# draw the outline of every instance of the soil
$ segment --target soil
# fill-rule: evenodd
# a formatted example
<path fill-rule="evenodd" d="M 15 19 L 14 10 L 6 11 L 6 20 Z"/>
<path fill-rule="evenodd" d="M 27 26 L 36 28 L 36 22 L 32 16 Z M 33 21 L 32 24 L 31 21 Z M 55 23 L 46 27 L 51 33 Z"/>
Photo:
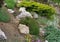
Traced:
<path fill-rule="evenodd" d="M 20 34 L 18 30 L 18 24 L 19 24 L 16 20 L 12 14 L 9 14 L 11 18 L 11 21 L 8 23 L 6 23 L 0 22 L 0 28 L 3 30 L 7 37 L 7 40 L 0 40 L 0 42 L 24 42 L 24 38 L 23 35 Z"/>

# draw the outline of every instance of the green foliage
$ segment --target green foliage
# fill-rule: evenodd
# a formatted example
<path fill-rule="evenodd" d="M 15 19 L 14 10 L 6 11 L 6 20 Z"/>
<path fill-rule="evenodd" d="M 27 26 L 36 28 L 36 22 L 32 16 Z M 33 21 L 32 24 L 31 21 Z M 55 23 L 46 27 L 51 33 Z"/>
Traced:
<path fill-rule="evenodd" d="M 46 32 L 45 35 L 45 39 L 46 39 L 50 42 L 60 42 L 60 29 L 57 28 L 53 26 L 49 26 L 45 28 Z"/>
<path fill-rule="evenodd" d="M 7 2 L 7 7 L 11 9 L 14 9 L 16 3 L 15 0 L 5 0 L 6 4 Z"/>
<path fill-rule="evenodd" d="M 9 22 L 10 20 L 10 18 L 6 11 L 7 10 L 1 9 L 0 10 L 0 22 Z"/>
<path fill-rule="evenodd" d="M 29 26 L 30 34 L 35 35 L 39 35 L 39 26 L 35 19 L 27 18 L 25 18 L 21 20 L 20 23 L 24 24 L 28 26 Z"/>
<path fill-rule="evenodd" d="M 52 1 L 55 3 L 60 3 L 60 0 L 49 0 Z"/>
<path fill-rule="evenodd" d="M 50 18 L 51 18 L 51 16 L 55 14 L 55 9 L 52 7 L 41 3 L 33 2 L 29 1 L 31 2 L 25 1 L 20 2 L 18 5 L 17 3 L 17 7 L 25 7 L 27 11 L 34 12 L 35 12 L 40 15 L 43 16 Z"/>

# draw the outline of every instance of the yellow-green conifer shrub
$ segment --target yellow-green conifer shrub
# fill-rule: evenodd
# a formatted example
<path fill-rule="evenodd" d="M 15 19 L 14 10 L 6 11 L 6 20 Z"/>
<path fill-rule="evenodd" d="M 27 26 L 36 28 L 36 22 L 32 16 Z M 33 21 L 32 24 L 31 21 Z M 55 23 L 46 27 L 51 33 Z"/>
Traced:
<path fill-rule="evenodd" d="M 36 2 L 33 2 L 29 1 L 31 2 L 27 1 L 24 1 L 20 2 L 18 5 L 17 3 L 17 7 L 25 7 L 27 11 L 31 12 L 35 12 L 41 16 L 44 16 L 48 18 L 51 18 L 52 15 L 56 14 L 55 11 L 56 10 L 52 7 L 48 5 Z"/>

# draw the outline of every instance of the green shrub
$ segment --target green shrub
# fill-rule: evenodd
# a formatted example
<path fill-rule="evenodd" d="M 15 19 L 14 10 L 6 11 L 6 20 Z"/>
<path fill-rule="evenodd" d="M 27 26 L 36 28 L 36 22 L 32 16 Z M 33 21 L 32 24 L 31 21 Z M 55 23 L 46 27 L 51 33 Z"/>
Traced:
<path fill-rule="evenodd" d="M 52 7 L 41 3 L 33 2 L 24 1 L 20 2 L 18 5 L 17 3 L 17 7 L 25 7 L 27 11 L 34 12 L 35 12 L 40 15 L 43 16 L 50 18 L 51 16 L 55 14 L 55 9 Z"/>
<path fill-rule="evenodd" d="M 6 4 L 7 2 L 7 7 L 11 9 L 14 9 L 16 3 L 15 0 L 5 0 Z"/>
<path fill-rule="evenodd" d="M 60 29 L 57 28 L 53 26 L 49 26 L 45 28 L 46 32 L 45 35 L 45 39 L 49 40 L 47 41 L 50 42 L 60 42 Z"/>
<path fill-rule="evenodd" d="M 39 35 L 39 26 L 37 22 L 33 19 L 29 18 L 25 18 L 21 20 L 20 23 L 24 24 L 28 26 L 29 26 L 30 34 L 35 35 Z"/>
<path fill-rule="evenodd" d="M 5 11 L 7 10 L 0 9 L 0 22 L 9 22 L 10 20 L 10 18 L 7 12 Z"/>

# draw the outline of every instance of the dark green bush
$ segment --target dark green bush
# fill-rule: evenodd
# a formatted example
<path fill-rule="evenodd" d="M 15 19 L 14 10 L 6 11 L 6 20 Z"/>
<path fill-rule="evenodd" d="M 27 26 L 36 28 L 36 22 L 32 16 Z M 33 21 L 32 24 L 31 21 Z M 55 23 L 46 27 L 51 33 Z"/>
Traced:
<path fill-rule="evenodd" d="M 49 40 L 47 41 L 50 42 L 60 42 L 60 29 L 57 28 L 53 26 L 49 26 L 45 28 L 46 32 L 45 35 L 45 39 Z"/>
<path fill-rule="evenodd" d="M 39 26 L 37 22 L 33 19 L 29 18 L 25 18 L 21 20 L 20 23 L 24 24 L 28 26 L 29 26 L 30 34 L 35 35 L 39 35 Z"/>
<path fill-rule="evenodd" d="M 34 12 L 35 12 L 40 15 L 43 16 L 50 18 L 51 16 L 55 14 L 55 9 L 52 7 L 41 3 L 33 2 L 24 1 L 20 2 L 18 5 L 17 3 L 17 7 L 25 7 L 27 11 Z"/>
<path fill-rule="evenodd" d="M 7 7 L 11 9 L 14 9 L 16 3 L 15 0 L 5 0 L 6 4 L 7 2 Z"/>
<path fill-rule="evenodd" d="M 10 18 L 7 12 L 5 11 L 7 10 L 1 9 L 0 10 L 0 22 L 9 22 L 10 20 Z"/>

